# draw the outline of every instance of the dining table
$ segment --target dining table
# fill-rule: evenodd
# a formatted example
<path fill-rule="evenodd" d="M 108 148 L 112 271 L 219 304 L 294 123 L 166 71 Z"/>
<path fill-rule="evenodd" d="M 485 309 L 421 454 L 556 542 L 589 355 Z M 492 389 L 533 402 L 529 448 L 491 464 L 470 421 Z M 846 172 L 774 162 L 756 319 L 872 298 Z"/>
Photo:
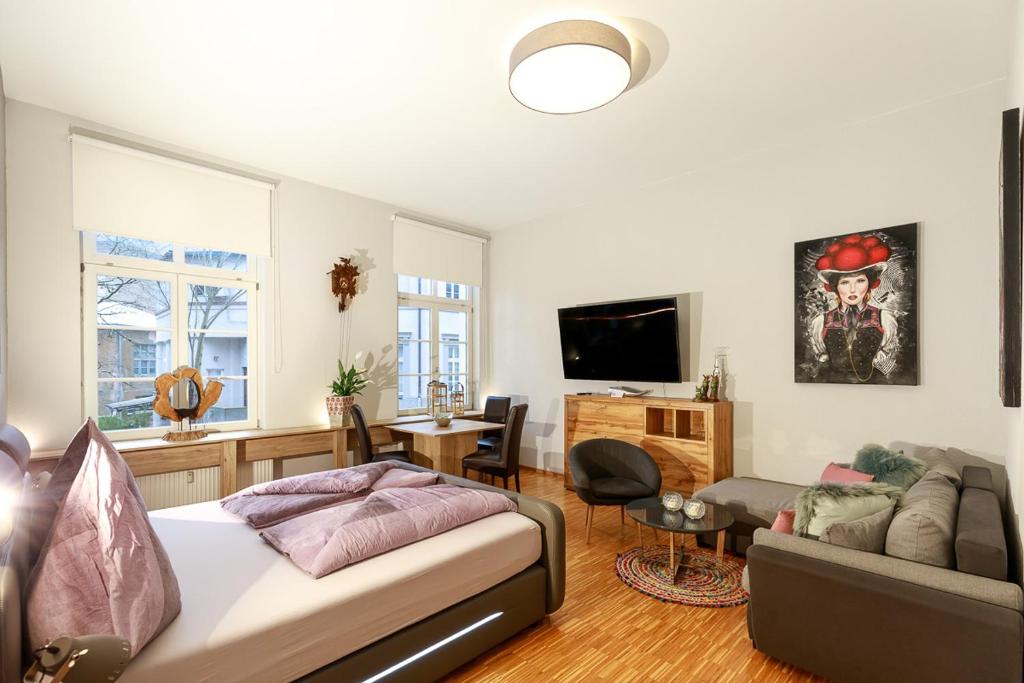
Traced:
<path fill-rule="evenodd" d="M 462 419 L 452 419 L 449 425 L 443 427 L 432 421 L 390 426 L 390 431 L 411 435 L 413 440 L 414 461 L 419 460 L 416 464 L 428 465 L 434 470 L 458 476 L 462 475 L 461 464 L 463 458 L 478 451 L 477 441 L 484 432 L 503 429 L 506 425 L 501 423 Z M 429 460 L 428 464 L 421 460 Z"/>

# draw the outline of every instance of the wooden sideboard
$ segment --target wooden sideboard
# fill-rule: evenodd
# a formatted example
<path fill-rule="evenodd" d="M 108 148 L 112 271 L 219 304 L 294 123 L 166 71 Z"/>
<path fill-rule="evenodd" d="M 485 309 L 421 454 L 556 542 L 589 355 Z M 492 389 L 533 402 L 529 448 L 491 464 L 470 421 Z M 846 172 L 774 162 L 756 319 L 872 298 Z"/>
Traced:
<path fill-rule="evenodd" d="M 685 399 L 645 397 L 622 397 L 567 394 L 564 399 L 564 483 L 566 488 L 572 489 L 572 478 L 568 462 L 568 454 L 573 445 L 589 439 L 600 438 L 618 439 L 641 447 L 655 459 L 662 473 L 663 490 L 674 490 L 690 495 L 695 491 L 719 480 L 732 476 L 733 458 L 733 407 L 731 402 L 697 402 Z"/>

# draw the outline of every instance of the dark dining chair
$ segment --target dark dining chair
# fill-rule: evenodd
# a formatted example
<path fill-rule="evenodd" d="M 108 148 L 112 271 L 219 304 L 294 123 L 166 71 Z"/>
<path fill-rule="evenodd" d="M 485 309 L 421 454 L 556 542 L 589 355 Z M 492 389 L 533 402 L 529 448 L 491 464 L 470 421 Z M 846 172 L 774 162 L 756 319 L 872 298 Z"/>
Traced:
<path fill-rule="evenodd" d="M 391 451 L 374 454 L 369 430 L 363 410 L 359 405 L 354 404 L 351 411 L 359 448 L 359 455 L 356 464 L 364 464 L 370 462 L 379 462 L 387 460 L 394 460 L 407 463 L 412 463 L 411 455 L 407 450 Z"/>
<path fill-rule="evenodd" d="M 528 404 L 518 404 L 511 408 L 501 442 L 496 450 L 480 450 L 476 453 L 462 458 L 462 476 L 466 477 L 470 469 L 478 472 L 481 480 L 484 474 L 490 474 L 493 482 L 496 475 L 503 478 L 504 488 L 508 489 L 508 477 L 514 477 L 516 491 L 520 493 L 519 461 L 522 433 L 528 408 Z"/>
<path fill-rule="evenodd" d="M 573 446 L 569 453 L 569 464 L 576 495 L 587 505 L 586 522 L 586 543 L 589 539 L 595 506 L 618 506 L 620 510 L 620 521 L 624 523 L 624 506 L 635 500 L 659 495 L 662 479 L 658 465 L 651 455 L 641 448 L 632 444 L 614 439 L 599 438 L 581 442 Z"/>
<path fill-rule="evenodd" d="M 486 422 L 492 422 L 506 424 L 508 420 L 511 403 L 511 398 L 507 396 L 488 396 L 485 403 L 483 419 Z M 501 444 L 504 430 L 496 430 L 485 433 L 477 442 L 478 450 L 496 450 Z"/>

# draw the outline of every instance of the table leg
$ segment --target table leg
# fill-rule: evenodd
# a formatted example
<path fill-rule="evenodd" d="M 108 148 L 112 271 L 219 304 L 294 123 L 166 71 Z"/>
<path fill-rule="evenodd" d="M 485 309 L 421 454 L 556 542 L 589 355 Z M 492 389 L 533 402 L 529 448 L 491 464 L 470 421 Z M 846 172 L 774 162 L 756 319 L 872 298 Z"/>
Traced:
<path fill-rule="evenodd" d="M 679 557 L 677 558 L 675 547 L 675 534 L 669 530 L 668 534 L 669 538 L 669 579 L 671 583 L 674 583 L 681 563 L 683 550 L 681 545 L 679 552 Z"/>
<path fill-rule="evenodd" d="M 717 537 L 717 541 L 716 554 L 718 559 L 720 560 L 724 558 L 724 551 L 726 536 L 726 531 L 723 529 L 718 532 Z"/>
<path fill-rule="evenodd" d="M 222 454 L 220 466 L 220 491 L 221 497 L 225 497 L 237 491 L 237 442 L 232 440 L 222 442 Z"/>
<path fill-rule="evenodd" d="M 638 522 L 636 527 L 638 535 L 641 552 L 641 557 L 646 557 L 646 551 L 644 543 L 643 525 Z"/>
<path fill-rule="evenodd" d="M 332 449 L 333 469 L 345 468 L 348 464 L 347 459 L 347 429 L 337 429 L 333 432 Z M 364 454 L 368 461 L 372 454 Z"/>

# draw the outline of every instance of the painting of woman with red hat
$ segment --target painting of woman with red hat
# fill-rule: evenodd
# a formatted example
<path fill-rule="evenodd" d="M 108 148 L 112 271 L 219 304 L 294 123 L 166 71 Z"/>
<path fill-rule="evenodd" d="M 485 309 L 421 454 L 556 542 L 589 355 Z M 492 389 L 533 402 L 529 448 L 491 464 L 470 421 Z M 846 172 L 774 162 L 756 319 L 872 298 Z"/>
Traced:
<path fill-rule="evenodd" d="M 916 249 L 917 224 L 906 225 L 796 243 L 796 360 L 795 377 L 797 382 L 858 384 L 918 384 L 917 353 Z"/>

